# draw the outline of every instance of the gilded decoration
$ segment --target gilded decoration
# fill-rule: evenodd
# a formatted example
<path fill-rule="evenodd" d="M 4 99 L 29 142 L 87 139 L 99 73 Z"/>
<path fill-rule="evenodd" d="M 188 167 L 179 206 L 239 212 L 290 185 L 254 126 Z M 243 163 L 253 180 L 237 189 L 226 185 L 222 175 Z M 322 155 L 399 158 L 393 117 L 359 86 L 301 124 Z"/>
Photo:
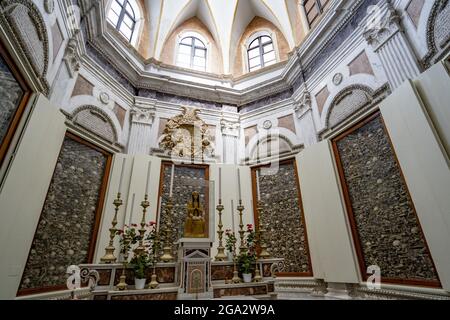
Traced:
<path fill-rule="evenodd" d="M 192 194 L 192 198 L 190 202 L 188 202 L 187 207 L 187 216 L 184 229 L 184 236 L 187 238 L 207 238 L 206 229 L 206 223 L 204 215 L 204 211 L 203 207 L 200 203 L 200 196 L 198 192 L 194 191 Z"/>
<path fill-rule="evenodd" d="M 198 116 L 199 110 L 197 109 L 182 107 L 183 111 L 181 115 L 178 115 L 168 121 L 163 132 L 162 140 L 160 143 L 160 147 L 167 151 L 169 155 L 181 158 L 200 159 L 204 159 L 205 156 L 213 156 L 214 150 L 211 142 L 212 138 L 209 134 L 208 129 L 208 125 Z"/>

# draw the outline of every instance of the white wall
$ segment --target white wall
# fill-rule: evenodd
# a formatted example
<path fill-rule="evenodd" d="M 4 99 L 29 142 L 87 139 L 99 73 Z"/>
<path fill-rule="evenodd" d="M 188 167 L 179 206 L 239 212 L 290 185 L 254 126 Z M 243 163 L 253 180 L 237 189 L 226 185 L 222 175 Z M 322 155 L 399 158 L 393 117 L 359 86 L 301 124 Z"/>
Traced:
<path fill-rule="evenodd" d="M 335 163 L 329 142 L 324 141 L 310 147 L 297 156 L 297 160 L 302 197 L 314 276 L 319 279 L 323 279 L 327 282 L 344 283 L 359 283 L 359 275 L 356 256 L 354 250 L 342 197 L 335 168 Z"/>
<path fill-rule="evenodd" d="M 11 299 L 15 297 L 18 289 L 29 252 L 56 163 L 65 134 L 65 118 L 59 110 L 50 104 L 42 94 L 37 100 L 25 133 L 19 145 L 18 150 L 0 194 L 0 210 L 1 214 L 0 233 L 0 250 L 1 254 L 0 265 L 0 299 Z"/>
<path fill-rule="evenodd" d="M 444 290 L 450 291 L 450 216 L 449 212 L 450 204 L 449 192 L 450 188 L 450 172 L 446 154 L 431 121 L 427 110 L 411 82 L 407 82 L 384 101 L 381 107 L 381 111 L 403 172 L 433 259 Z M 439 96 L 444 97 L 449 94 L 440 84 L 436 83 L 436 88 L 432 91 Z M 448 100 L 440 107 L 448 109 Z M 445 102 L 436 97 L 433 102 Z M 433 83 L 439 80 L 434 79 Z"/>

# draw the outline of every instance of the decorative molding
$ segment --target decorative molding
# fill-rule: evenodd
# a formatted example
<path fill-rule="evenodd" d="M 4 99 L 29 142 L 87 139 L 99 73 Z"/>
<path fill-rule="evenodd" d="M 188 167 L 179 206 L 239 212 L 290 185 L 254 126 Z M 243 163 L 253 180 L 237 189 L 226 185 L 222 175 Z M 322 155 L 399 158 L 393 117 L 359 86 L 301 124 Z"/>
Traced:
<path fill-rule="evenodd" d="M 52 14 L 54 11 L 54 0 L 45 0 L 44 3 L 44 8 L 47 14 Z"/>
<path fill-rule="evenodd" d="M 334 85 L 337 86 L 341 84 L 343 80 L 343 75 L 342 73 L 338 73 L 334 75 L 333 80 L 332 80 Z"/>
<path fill-rule="evenodd" d="M 71 78 L 74 78 L 76 71 L 77 73 L 80 69 L 80 57 L 77 51 L 78 44 L 78 40 L 77 33 L 79 32 L 76 32 L 71 39 L 69 39 L 63 58 L 63 60 L 65 63 Z"/>
<path fill-rule="evenodd" d="M 433 6 L 427 22 L 427 31 L 426 36 L 428 49 L 428 53 L 426 55 L 422 60 L 422 63 L 426 69 L 431 66 L 433 60 L 435 61 L 443 58 L 447 54 L 449 50 L 450 36 L 450 26 L 439 26 L 447 30 L 447 35 L 445 39 L 442 43 L 437 44 L 436 42 L 435 35 L 436 21 L 438 17 L 446 8 L 449 3 L 449 0 L 436 0 Z"/>
<path fill-rule="evenodd" d="M 240 136 L 240 130 L 241 126 L 239 121 L 230 121 L 226 120 L 222 117 L 220 121 L 220 124 L 222 135 L 236 137 L 236 138 Z"/>
<path fill-rule="evenodd" d="M 44 20 L 36 5 L 31 0 L 3 0 L 0 4 L 0 24 L 6 31 L 12 42 L 13 42 L 21 60 L 26 64 L 27 68 L 33 71 L 32 74 L 36 81 L 37 89 L 48 97 L 49 93 L 49 84 L 46 78 L 49 61 L 49 45 L 48 36 Z"/>
<path fill-rule="evenodd" d="M 298 101 L 294 101 L 294 110 L 297 117 L 299 119 L 303 118 L 303 117 L 307 112 L 311 110 L 312 104 L 311 96 L 310 92 L 306 91 L 300 97 Z"/>
<path fill-rule="evenodd" d="M 148 108 L 149 107 L 136 106 L 136 105 L 132 107 L 131 112 L 130 110 L 132 124 L 137 123 L 147 125 L 153 125 L 156 114 L 156 108 L 152 107 Z"/>
<path fill-rule="evenodd" d="M 401 21 L 401 17 L 393 7 L 390 2 L 386 2 L 386 9 L 380 9 L 380 7 L 373 7 L 371 12 L 369 12 L 368 20 L 365 27 L 363 34 L 368 44 L 372 46 L 375 51 L 379 50 L 394 34 L 402 30 Z"/>
<path fill-rule="evenodd" d="M 183 113 L 170 119 L 167 123 L 163 133 L 162 139 L 160 143 L 160 147 L 168 152 L 168 155 L 174 156 L 183 159 L 187 158 L 192 160 L 195 159 L 204 159 L 206 154 L 207 157 L 214 157 L 214 150 L 212 146 L 211 138 L 208 133 L 209 128 L 207 124 L 198 116 L 199 110 L 192 108 L 182 107 Z"/>

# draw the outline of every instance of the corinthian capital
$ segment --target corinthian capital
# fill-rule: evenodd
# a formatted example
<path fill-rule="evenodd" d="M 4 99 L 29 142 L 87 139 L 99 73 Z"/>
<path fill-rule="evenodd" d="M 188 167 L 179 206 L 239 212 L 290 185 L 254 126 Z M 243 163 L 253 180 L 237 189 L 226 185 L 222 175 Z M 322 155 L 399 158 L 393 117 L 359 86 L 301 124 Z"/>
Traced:
<path fill-rule="evenodd" d="M 368 8 L 368 16 L 364 28 L 363 34 L 368 44 L 372 46 L 376 50 L 389 40 L 394 34 L 401 30 L 401 18 L 397 11 L 393 7 L 390 1 L 386 1 Z"/>
<path fill-rule="evenodd" d="M 131 115 L 132 123 L 137 123 L 149 125 L 152 125 L 154 121 L 155 115 L 155 109 L 153 108 L 147 108 L 140 106 L 133 106 L 131 111 Z"/>
<path fill-rule="evenodd" d="M 307 91 L 305 91 L 300 97 L 299 99 L 294 102 L 294 110 L 298 118 L 301 118 L 307 111 L 311 109 L 311 94 Z"/>

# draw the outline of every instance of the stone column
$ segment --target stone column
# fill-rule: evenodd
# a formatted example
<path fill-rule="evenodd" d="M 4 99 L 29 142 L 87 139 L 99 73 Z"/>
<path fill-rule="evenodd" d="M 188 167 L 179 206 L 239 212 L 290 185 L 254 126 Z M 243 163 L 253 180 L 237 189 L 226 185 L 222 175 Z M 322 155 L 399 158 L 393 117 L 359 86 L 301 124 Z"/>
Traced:
<path fill-rule="evenodd" d="M 155 117 L 155 113 L 156 109 L 153 101 L 139 101 L 141 102 L 136 102 L 131 111 L 131 125 L 129 141 L 128 146 L 128 153 L 133 155 L 140 154 L 148 154 L 150 153 L 152 129 Z"/>
<path fill-rule="evenodd" d="M 313 117 L 311 103 L 311 94 L 306 90 L 303 94 L 296 97 L 294 97 L 294 102 L 295 120 L 298 128 L 302 135 L 305 147 L 310 146 L 318 142 L 318 139 Z"/>
<path fill-rule="evenodd" d="M 240 134 L 240 123 L 238 122 L 229 120 L 222 118 L 220 122 L 221 128 L 223 149 L 222 154 L 222 159 L 223 163 L 232 164 L 238 164 L 238 145 Z"/>
<path fill-rule="evenodd" d="M 310 26 L 308 20 L 306 11 L 305 6 L 305 0 L 301 0 L 299 4 L 300 6 L 300 18 L 302 25 L 304 29 L 304 33 L 307 34 L 310 30 Z"/>
<path fill-rule="evenodd" d="M 380 2 L 377 6 L 372 6 L 369 10 L 368 16 L 365 22 L 364 31 L 364 37 L 368 43 L 378 55 L 380 59 L 392 89 L 399 87 L 405 80 L 417 77 L 420 73 L 421 69 L 417 59 L 408 41 L 401 23 L 401 17 L 393 7 L 390 0 L 385 0 Z"/>

